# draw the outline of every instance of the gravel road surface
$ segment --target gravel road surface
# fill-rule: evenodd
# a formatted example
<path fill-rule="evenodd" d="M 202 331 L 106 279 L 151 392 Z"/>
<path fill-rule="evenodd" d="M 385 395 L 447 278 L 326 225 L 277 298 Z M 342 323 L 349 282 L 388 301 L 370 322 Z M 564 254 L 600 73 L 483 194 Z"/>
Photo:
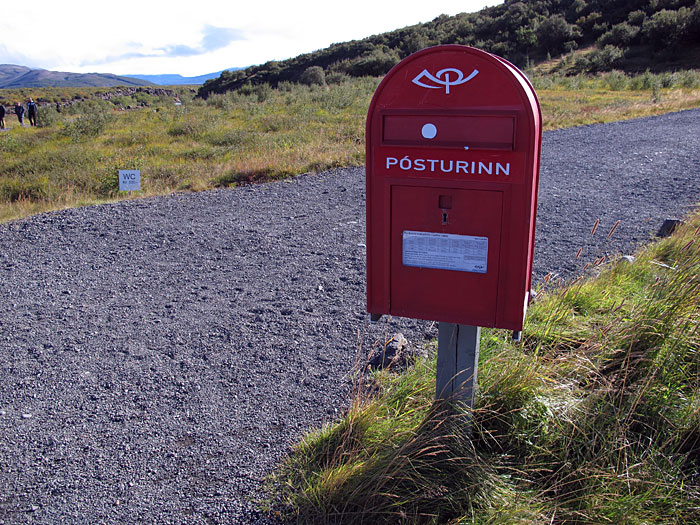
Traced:
<path fill-rule="evenodd" d="M 259 493 L 260 482 L 302 432 L 337 417 L 347 402 L 353 365 L 388 334 L 401 331 L 417 346 L 437 331 L 431 323 L 396 319 L 369 326 L 364 311 L 364 170 L 354 168 L 233 190 L 185 194 L 67 210 L 0 225 L 0 523 L 265 523 L 252 501 Z M 568 279 L 580 272 L 583 264 L 604 253 L 628 253 L 651 238 L 666 217 L 680 217 L 695 206 L 700 196 L 700 109 L 653 118 L 550 132 L 544 136 L 535 267 L 536 280 L 551 272 Z M 601 223 L 594 237 L 588 234 L 597 218 Z M 606 234 L 620 220 L 611 240 Z"/>

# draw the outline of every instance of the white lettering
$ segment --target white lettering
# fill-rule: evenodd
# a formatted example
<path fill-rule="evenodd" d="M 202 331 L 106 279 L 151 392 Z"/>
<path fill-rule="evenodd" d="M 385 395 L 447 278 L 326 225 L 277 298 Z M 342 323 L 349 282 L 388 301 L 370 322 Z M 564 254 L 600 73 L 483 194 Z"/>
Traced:
<path fill-rule="evenodd" d="M 509 176 L 510 172 L 510 163 L 506 163 L 505 166 L 499 162 L 497 162 L 496 165 L 496 175 L 498 175 L 500 170 L 502 172 L 507 176 Z"/>
<path fill-rule="evenodd" d="M 479 162 L 479 174 L 483 174 L 485 172 L 490 175 L 493 171 L 493 163 L 489 161 L 488 165 L 484 164 L 483 162 Z"/>
<path fill-rule="evenodd" d="M 396 166 L 403 171 L 411 171 L 418 172 L 429 171 L 433 173 L 485 175 L 495 175 L 502 175 L 509 176 L 511 165 L 509 162 L 504 163 L 488 161 L 474 161 L 456 160 L 411 158 L 409 154 L 400 159 L 393 157 L 386 157 L 386 169 Z"/>
<path fill-rule="evenodd" d="M 445 173 L 450 173 L 453 171 L 454 163 L 451 159 L 449 162 L 449 167 L 445 169 L 445 161 L 441 159 L 440 163 L 440 167 L 442 172 Z"/>

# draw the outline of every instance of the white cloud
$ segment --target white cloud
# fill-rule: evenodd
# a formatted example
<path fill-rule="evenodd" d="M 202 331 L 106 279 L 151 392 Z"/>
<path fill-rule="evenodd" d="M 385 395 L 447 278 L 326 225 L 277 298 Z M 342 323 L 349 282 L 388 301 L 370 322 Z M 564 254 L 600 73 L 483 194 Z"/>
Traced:
<path fill-rule="evenodd" d="M 123 0 L 117 4 L 97 9 L 93 0 L 36 0 L 13 6 L 12 15 L 0 18 L 0 32 L 3 42 L 0 46 L 0 63 L 15 63 L 31 67 L 78 72 L 98 71 L 121 74 L 138 73 L 179 73 L 185 75 L 196 75 L 233 67 L 243 67 L 272 60 L 280 60 L 326 47 L 333 43 L 356 39 L 430 20 L 441 14 L 454 14 L 500 3 L 493 0 L 434 1 L 422 4 L 378 2 L 374 0 L 359 0 L 339 4 L 321 0 L 251 2 L 210 0 L 201 5 L 179 2 Z"/>

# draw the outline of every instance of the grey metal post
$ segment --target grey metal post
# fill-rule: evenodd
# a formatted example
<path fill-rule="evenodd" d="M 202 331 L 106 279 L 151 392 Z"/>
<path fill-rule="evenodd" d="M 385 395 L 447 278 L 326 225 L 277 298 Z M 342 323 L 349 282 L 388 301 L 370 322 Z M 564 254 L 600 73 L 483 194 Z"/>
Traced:
<path fill-rule="evenodd" d="M 439 322 L 438 347 L 436 385 L 436 399 L 445 399 L 452 398 L 466 404 L 469 408 L 473 407 L 474 396 L 477 383 L 477 373 L 480 338 L 480 327 L 450 323 Z"/>

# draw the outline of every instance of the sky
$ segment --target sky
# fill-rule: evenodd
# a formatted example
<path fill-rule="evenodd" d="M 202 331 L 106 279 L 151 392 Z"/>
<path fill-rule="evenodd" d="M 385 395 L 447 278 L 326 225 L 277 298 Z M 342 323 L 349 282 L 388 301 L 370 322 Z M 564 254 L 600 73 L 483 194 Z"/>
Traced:
<path fill-rule="evenodd" d="M 214 0 L 182 2 L 177 0 L 122 0 L 110 4 L 90 0 L 35 0 L 15 3 L 0 19 L 0 64 L 11 64 L 57 71 L 81 73 L 95 72 L 120 74 L 177 74 L 195 76 L 231 68 L 262 64 L 271 60 L 282 60 L 327 47 L 332 44 L 358 39 L 431 20 L 442 14 L 452 15 L 464 12 L 475 12 L 485 7 L 499 4 L 503 0 L 406 0 L 399 2 L 376 0 L 352 0 L 340 2 L 313 0 Z"/>

